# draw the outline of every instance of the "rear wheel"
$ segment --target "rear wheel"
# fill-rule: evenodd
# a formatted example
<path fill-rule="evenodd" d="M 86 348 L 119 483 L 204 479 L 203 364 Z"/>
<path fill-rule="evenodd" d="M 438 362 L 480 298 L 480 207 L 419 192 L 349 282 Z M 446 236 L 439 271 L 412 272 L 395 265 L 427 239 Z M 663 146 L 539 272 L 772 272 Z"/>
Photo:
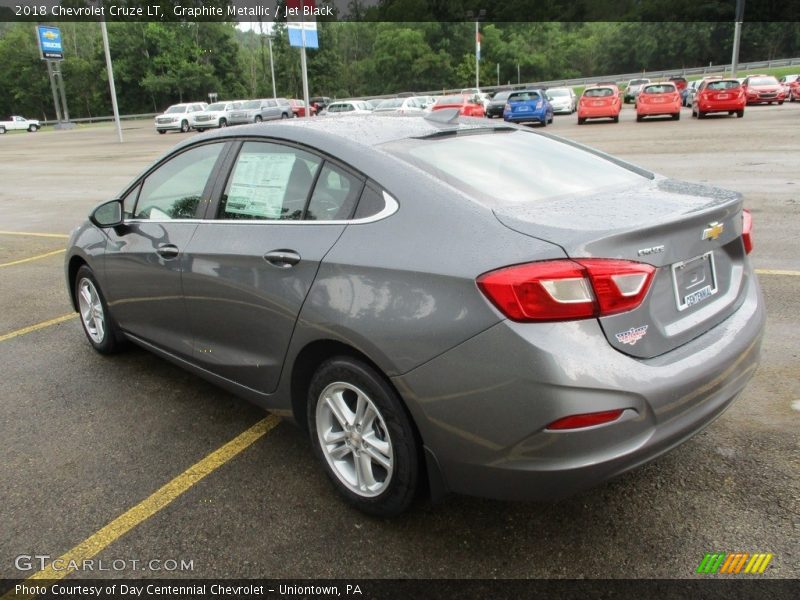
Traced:
<path fill-rule="evenodd" d="M 586 119 L 584 118 L 578 117 L 577 121 L 578 125 L 583 125 L 586 121 Z"/>
<path fill-rule="evenodd" d="M 281 114 L 281 119 L 286 119 L 288 118 L 288 114 L 284 112 L 284 113 Z"/>
<path fill-rule="evenodd" d="M 256 115 L 254 119 L 255 124 L 256 123 L 259 123 L 263 121 L 261 115 Z"/>
<path fill-rule="evenodd" d="M 197 128 L 196 130 L 201 133 L 205 131 L 205 128 Z"/>
<path fill-rule="evenodd" d="M 643 118 L 641 115 L 637 115 L 636 117 L 636 121 L 638 122 L 642 122 Z"/>
<path fill-rule="evenodd" d="M 614 123 L 618 123 L 619 121 L 619 115 L 615 115 L 612 120 Z"/>
<path fill-rule="evenodd" d="M 702 111 L 698 110 L 698 111 L 697 115 L 698 119 L 703 119 L 706 117 L 706 113 Z"/>
<path fill-rule="evenodd" d="M 744 110 L 743 109 L 741 110 L 736 111 L 737 118 L 743 118 L 744 114 Z"/>
<path fill-rule="evenodd" d="M 328 476 L 341 495 L 359 510 L 372 515 L 386 517 L 398 515 L 409 507 L 417 493 L 420 475 L 420 451 L 412 424 L 398 396 L 381 375 L 365 363 L 349 357 L 342 356 L 330 359 L 321 365 L 312 378 L 308 398 L 308 422 L 312 445 Z"/>
<path fill-rule="evenodd" d="M 673 120 L 680 120 L 680 112 L 679 112 L 671 115 Z"/>
<path fill-rule="evenodd" d="M 74 284 L 76 297 L 82 325 L 87 338 L 90 343 L 96 351 L 102 354 L 111 354 L 120 350 L 122 346 L 118 338 L 119 330 L 110 313 L 106 302 L 92 271 L 88 266 L 84 265 L 77 272 Z"/>
<path fill-rule="evenodd" d="M 159 128 L 158 133 L 163 135 L 164 134 L 166 133 L 166 130 L 160 129 Z"/>
<path fill-rule="evenodd" d="M 184 120 L 181 122 L 181 126 L 180 131 L 183 133 L 187 133 L 189 130 L 189 126 L 188 121 Z"/>
<path fill-rule="evenodd" d="M 219 123 L 219 127 L 222 128 L 227 127 L 228 125 L 226 119 L 221 119 Z"/>
<path fill-rule="evenodd" d="M 544 120 L 540 122 L 541 127 L 546 127 L 549 121 L 548 120 L 546 116 Z"/>

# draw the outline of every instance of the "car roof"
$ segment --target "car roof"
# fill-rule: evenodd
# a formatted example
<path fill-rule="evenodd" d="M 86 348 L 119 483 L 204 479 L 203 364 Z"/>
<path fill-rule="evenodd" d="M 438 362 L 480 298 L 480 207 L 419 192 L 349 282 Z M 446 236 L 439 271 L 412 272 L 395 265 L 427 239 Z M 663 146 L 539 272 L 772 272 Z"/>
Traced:
<path fill-rule="evenodd" d="M 417 116 L 402 116 L 390 119 L 385 117 L 369 115 L 338 117 L 332 116 L 326 119 L 293 119 L 265 127 L 259 124 L 241 125 L 234 128 L 224 128 L 185 140 L 179 147 L 185 146 L 202 139 L 219 139 L 243 137 L 256 137 L 292 140 L 318 147 L 323 149 L 344 141 L 363 147 L 372 147 L 388 142 L 437 134 L 444 131 L 451 132 L 472 131 L 480 129 L 493 130 L 510 128 L 507 123 L 494 124 L 483 119 L 469 118 L 460 118 L 454 123 L 441 123 Z"/>

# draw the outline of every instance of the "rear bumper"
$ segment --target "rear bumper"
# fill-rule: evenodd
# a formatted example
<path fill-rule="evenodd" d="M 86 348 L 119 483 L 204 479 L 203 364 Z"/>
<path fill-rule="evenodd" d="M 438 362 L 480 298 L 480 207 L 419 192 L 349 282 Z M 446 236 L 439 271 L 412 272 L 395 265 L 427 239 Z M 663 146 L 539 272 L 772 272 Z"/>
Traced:
<path fill-rule="evenodd" d="M 646 116 L 669 115 L 681 112 L 681 107 L 680 103 L 664 104 L 652 104 L 654 105 L 639 103 L 637 106 L 637 114 L 640 116 Z"/>
<path fill-rule="evenodd" d="M 728 102 L 724 101 L 717 101 L 715 102 L 698 102 L 698 106 L 699 110 L 707 113 L 736 111 L 745 109 L 746 103 L 741 101 L 732 101 Z"/>
<path fill-rule="evenodd" d="M 620 111 L 613 107 L 589 107 L 585 108 L 578 108 L 578 114 L 579 118 L 614 118 L 618 116 Z"/>
<path fill-rule="evenodd" d="M 532 111 L 524 113 L 513 113 L 506 111 L 502 114 L 505 121 L 517 123 L 526 122 L 537 122 L 542 123 L 546 120 L 547 116 L 546 110 L 542 110 L 538 111 Z"/>
<path fill-rule="evenodd" d="M 543 324 L 522 324 L 504 321 L 426 364 L 393 380 L 406 400 L 428 450 L 438 462 L 446 487 L 454 492 L 495 498 L 553 500 L 586 489 L 653 459 L 693 436 L 720 415 L 743 389 L 757 366 L 765 318 L 760 290 L 754 276 L 749 277 L 745 303 L 726 320 L 689 343 L 655 359 L 638 360 L 617 352 L 607 343 L 596 320 Z M 547 431 L 546 425 L 566 415 L 623 408 L 626 412 L 614 423 L 571 431 Z"/>

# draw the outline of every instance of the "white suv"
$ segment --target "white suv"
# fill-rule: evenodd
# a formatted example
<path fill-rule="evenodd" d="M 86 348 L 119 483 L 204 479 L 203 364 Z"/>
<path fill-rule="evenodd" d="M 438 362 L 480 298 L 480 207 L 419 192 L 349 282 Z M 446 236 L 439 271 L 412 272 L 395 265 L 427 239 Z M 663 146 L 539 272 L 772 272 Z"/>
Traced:
<path fill-rule="evenodd" d="M 241 108 L 245 101 L 224 101 L 209 105 L 204 111 L 194 114 L 190 124 L 192 128 L 200 132 L 213 128 L 223 127 L 227 127 L 230 121 L 230 112 Z"/>
<path fill-rule="evenodd" d="M 177 130 L 185 133 L 189 131 L 193 115 L 202 111 L 207 107 L 207 103 L 187 103 L 172 105 L 163 113 L 155 117 L 154 125 L 159 134 L 164 134 L 169 130 Z"/>

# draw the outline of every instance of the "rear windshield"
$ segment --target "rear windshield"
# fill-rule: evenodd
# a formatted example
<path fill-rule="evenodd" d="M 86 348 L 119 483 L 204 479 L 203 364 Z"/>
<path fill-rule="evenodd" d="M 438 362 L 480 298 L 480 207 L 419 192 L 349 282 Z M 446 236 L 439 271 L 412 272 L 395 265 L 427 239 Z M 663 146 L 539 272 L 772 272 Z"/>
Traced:
<path fill-rule="evenodd" d="M 749 85 L 757 85 L 755 86 L 764 85 L 778 85 L 778 80 L 774 77 L 754 77 L 749 79 Z"/>
<path fill-rule="evenodd" d="M 714 81 L 707 84 L 707 89 L 712 90 L 723 90 L 739 88 L 740 84 L 738 80 L 723 80 L 721 81 Z"/>
<path fill-rule="evenodd" d="M 436 104 L 461 104 L 465 103 L 465 98 L 461 95 L 454 95 L 452 96 L 446 96 L 439 98 L 436 102 Z"/>
<path fill-rule="evenodd" d="M 606 97 L 614 95 L 614 91 L 610 88 L 591 88 L 593 89 L 588 89 L 584 92 L 584 96 L 591 97 Z"/>
<path fill-rule="evenodd" d="M 521 205 L 570 194 L 577 194 L 647 181 L 645 177 L 608 159 L 564 142 L 532 132 L 513 130 L 505 133 L 476 133 L 426 139 L 410 139 L 384 144 L 382 148 L 453 186 L 490 207 L 503 207 Z"/>
<path fill-rule="evenodd" d="M 676 91 L 676 87 L 671 84 L 652 84 L 654 85 L 649 85 L 643 88 L 643 93 L 652 94 L 671 93 Z"/>
<path fill-rule="evenodd" d="M 508 98 L 508 102 L 514 102 L 535 101 L 540 99 L 541 97 L 539 93 L 535 91 L 526 91 L 524 92 L 515 92 L 511 94 Z"/>

